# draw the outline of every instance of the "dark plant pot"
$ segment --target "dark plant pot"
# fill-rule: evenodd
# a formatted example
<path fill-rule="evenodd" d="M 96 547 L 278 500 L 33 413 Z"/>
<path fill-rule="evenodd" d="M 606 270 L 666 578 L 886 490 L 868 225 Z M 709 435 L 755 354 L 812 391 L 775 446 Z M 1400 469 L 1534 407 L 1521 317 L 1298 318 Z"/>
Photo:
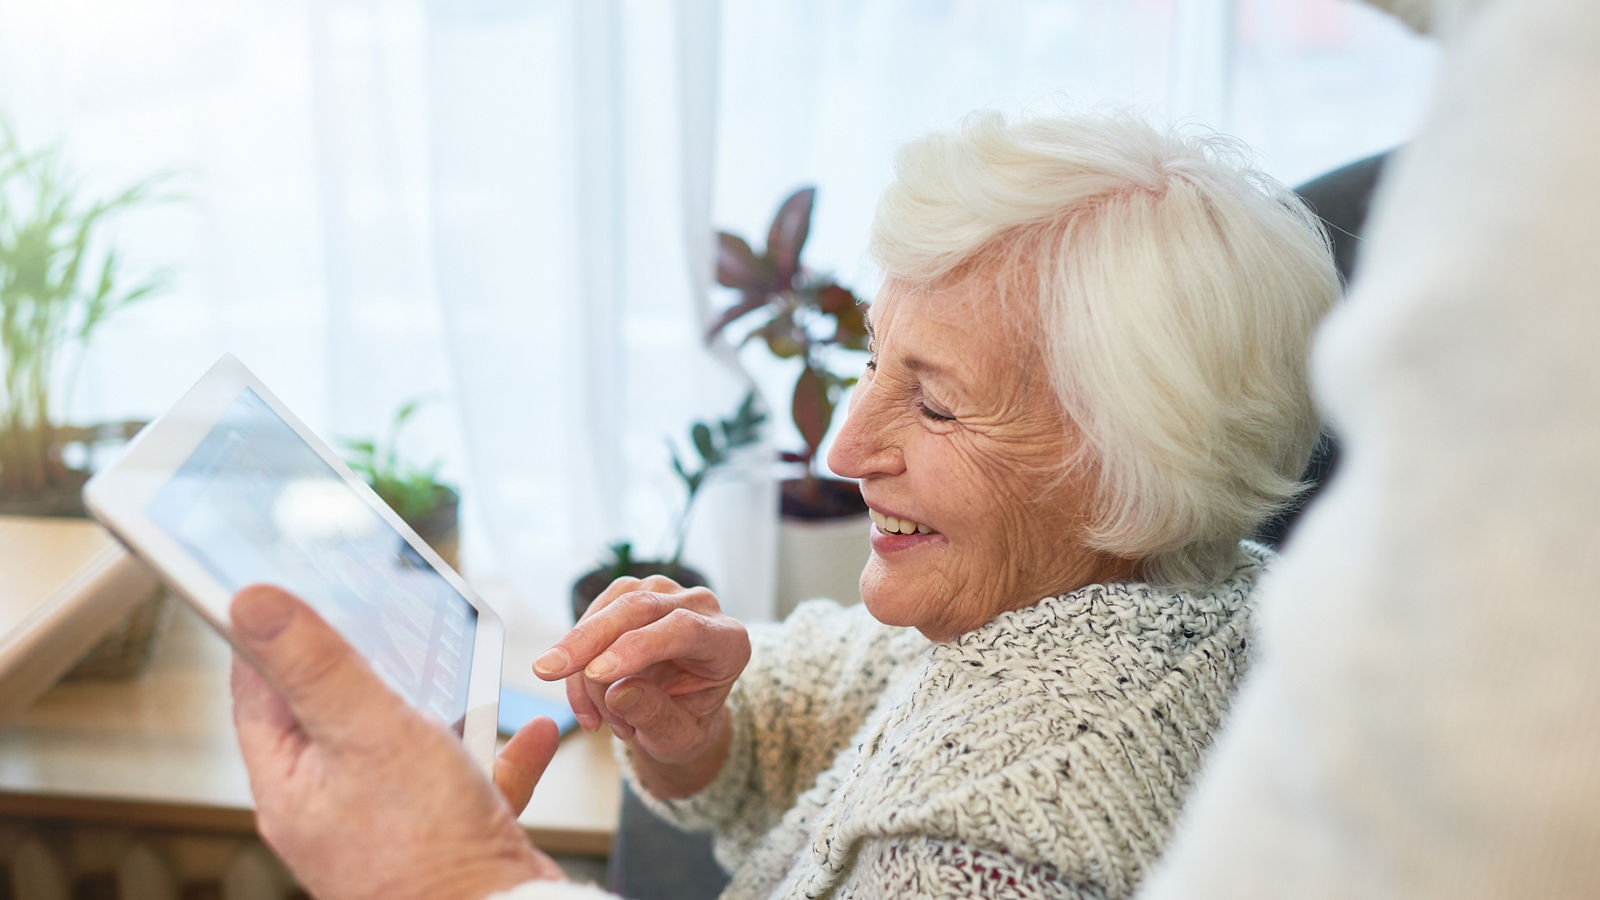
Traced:
<path fill-rule="evenodd" d="M 857 483 L 831 478 L 803 479 L 784 479 L 780 485 L 780 514 L 786 518 L 808 520 L 821 520 L 853 517 L 863 515 L 868 511 Z"/>
<path fill-rule="evenodd" d="M 593 602 L 616 578 L 611 567 L 607 566 L 592 570 L 579 577 L 572 587 L 571 602 L 574 622 L 578 621 Z M 683 587 L 709 586 L 706 578 L 699 572 L 689 567 L 661 562 L 644 561 L 635 563 L 629 567 L 626 573 L 628 577 L 643 578 L 652 575 L 664 575 Z"/>
<path fill-rule="evenodd" d="M 447 489 L 449 493 L 448 499 L 422 515 L 406 519 L 407 524 L 453 569 L 459 570 L 459 512 L 460 500 L 459 493 L 452 489 Z"/>

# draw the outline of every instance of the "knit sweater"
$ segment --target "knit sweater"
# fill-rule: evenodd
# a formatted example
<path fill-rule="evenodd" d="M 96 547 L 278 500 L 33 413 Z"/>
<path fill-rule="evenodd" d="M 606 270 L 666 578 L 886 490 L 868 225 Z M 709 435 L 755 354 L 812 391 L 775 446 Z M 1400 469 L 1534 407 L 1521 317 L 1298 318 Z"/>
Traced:
<path fill-rule="evenodd" d="M 877 624 L 863 609 L 816 602 L 803 605 L 781 626 L 752 629 L 753 658 L 729 697 L 732 726 L 728 758 L 713 782 L 688 799 L 646 802 L 683 828 L 715 830 L 717 858 L 733 875 L 724 897 L 1088 897 L 1126 898 L 1159 853 L 1244 668 L 1253 590 L 1269 553 L 1244 543 L 1233 575 L 1208 593 L 1168 592 L 1140 584 L 1094 585 L 1008 613 L 948 643 L 931 643 L 914 630 Z M 556 887 L 529 886 L 517 898 L 569 896 Z"/>

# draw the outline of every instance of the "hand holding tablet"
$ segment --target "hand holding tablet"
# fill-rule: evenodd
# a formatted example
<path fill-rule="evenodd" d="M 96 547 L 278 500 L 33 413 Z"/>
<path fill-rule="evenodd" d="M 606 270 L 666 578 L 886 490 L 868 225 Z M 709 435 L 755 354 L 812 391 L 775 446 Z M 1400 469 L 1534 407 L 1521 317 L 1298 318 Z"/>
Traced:
<path fill-rule="evenodd" d="M 504 633 L 499 618 L 435 553 L 237 360 L 226 355 L 171 409 L 145 428 L 120 458 L 90 481 L 83 494 L 90 513 L 155 570 L 246 658 L 257 661 L 229 626 L 229 602 L 237 590 L 254 583 L 276 584 L 303 599 L 367 658 L 379 677 L 417 709 L 456 730 L 474 761 L 486 772 L 492 769 Z"/>

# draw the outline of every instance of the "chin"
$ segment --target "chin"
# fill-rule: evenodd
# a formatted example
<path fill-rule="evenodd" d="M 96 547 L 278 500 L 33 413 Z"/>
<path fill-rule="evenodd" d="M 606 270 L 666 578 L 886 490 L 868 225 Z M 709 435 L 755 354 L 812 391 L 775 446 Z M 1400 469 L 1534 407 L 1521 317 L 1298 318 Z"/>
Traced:
<path fill-rule="evenodd" d="M 860 591 L 863 604 L 875 619 L 887 625 L 903 627 L 918 627 L 926 622 L 928 609 L 926 598 L 917 592 L 914 585 L 906 583 L 906 579 L 896 579 L 886 572 L 881 561 L 875 555 L 870 558 L 859 582 Z"/>
<path fill-rule="evenodd" d="M 881 560 L 874 554 L 869 557 L 858 583 L 862 603 L 873 617 L 884 624 L 902 626 L 905 622 L 895 621 L 896 606 L 893 602 L 894 593 L 893 580 L 884 572 Z"/>

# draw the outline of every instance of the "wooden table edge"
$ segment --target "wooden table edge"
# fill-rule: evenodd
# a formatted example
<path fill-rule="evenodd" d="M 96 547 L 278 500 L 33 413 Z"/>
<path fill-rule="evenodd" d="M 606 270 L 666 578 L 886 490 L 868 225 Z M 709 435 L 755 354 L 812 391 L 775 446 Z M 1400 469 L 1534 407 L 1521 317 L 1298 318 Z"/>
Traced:
<path fill-rule="evenodd" d="M 239 808 L 153 801 L 128 800 L 0 791 L 0 818 L 26 818 L 40 820 L 253 836 L 257 834 L 253 810 Z M 536 847 L 550 854 L 597 857 L 604 857 L 610 852 L 611 834 L 602 830 L 584 830 L 521 826 Z"/>

